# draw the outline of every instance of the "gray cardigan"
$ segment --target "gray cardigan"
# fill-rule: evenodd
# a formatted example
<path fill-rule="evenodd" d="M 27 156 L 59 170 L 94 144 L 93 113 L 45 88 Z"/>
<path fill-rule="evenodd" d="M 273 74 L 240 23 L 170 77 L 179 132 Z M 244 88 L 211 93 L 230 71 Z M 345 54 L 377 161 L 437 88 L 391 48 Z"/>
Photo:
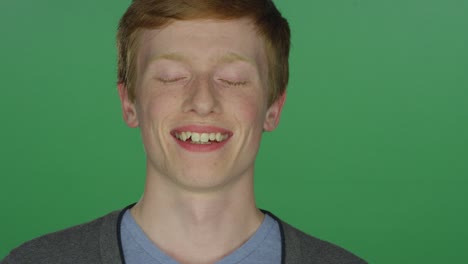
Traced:
<path fill-rule="evenodd" d="M 120 223 L 124 210 L 115 211 L 93 221 L 43 236 L 25 243 L 11 252 L 0 264 L 25 264 L 29 263 L 42 264 L 61 264 L 65 263 L 88 264 L 98 263 L 107 264 L 125 264 L 122 251 L 120 237 Z M 285 223 L 269 212 L 263 211 L 279 221 L 282 239 L 282 264 L 300 264 L 304 263 L 317 264 L 360 264 L 366 262 L 342 248 L 310 236 Z"/>

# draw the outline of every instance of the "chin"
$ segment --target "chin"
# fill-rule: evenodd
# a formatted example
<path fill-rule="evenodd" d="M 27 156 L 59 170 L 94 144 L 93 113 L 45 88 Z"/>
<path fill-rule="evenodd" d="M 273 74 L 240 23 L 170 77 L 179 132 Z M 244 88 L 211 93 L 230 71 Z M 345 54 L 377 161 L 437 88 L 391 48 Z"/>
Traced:
<path fill-rule="evenodd" d="M 204 174 L 199 173 L 195 174 L 186 174 L 176 177 L 175 181 L 177 185 L 183 189 L 193 192 L 213 192 L 224 189 L 229 186 L 235 182 L 235 177 L 224 177 L 220 178 L 218 174 L 215 175 L 211 173 L 210 174 L 206 173 Z"/>

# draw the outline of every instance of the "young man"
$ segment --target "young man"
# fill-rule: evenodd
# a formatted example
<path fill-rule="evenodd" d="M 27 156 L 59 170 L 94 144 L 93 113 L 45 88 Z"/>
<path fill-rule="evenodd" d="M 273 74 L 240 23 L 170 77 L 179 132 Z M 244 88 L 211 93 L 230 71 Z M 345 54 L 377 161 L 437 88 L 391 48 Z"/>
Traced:
<path fill-rule="evenodd" d="M 145 190 L 139 203 L 85 224 L 35 239 L 14 250 L 2 263 L 325 263 L 366 263 L 361 259 L 338 247 L 309 236 L 295 229 L 271 214 L 256 208 L 253 184 L 255 159 L 263 132 L 275 129 L 278 124 L 284 101 L 288 78 L 289 26 L 270 0 L 216 0 L 134 0 L 121 21 L 118 34 L 119 64 L 118 88 L 125 122 L 131 127 L 140 127 L 147 160 Z"/>

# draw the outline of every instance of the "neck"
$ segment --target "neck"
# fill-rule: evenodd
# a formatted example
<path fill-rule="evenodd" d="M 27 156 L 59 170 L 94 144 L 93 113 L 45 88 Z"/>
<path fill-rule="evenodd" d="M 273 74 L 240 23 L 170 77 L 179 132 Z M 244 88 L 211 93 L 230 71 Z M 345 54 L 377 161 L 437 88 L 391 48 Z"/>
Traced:
<path fill-rule="evenodd" d="M 168 182 L 162 177 L 155 175 L 148 175 L 143 197 L 131 210 L 132 215 L 148 237 L 163 251 L 181 263 L 213 263 L 235 250 L 251 237 L 258 228 L 263 220 L 264 215 L 256 208 L 253 187 L 253 171 L 250 175 L 245 175 L 234 182 L 217 190 L 213 189 L 205 192 L 201 191 L 196 192 L 182 189 Z"/>

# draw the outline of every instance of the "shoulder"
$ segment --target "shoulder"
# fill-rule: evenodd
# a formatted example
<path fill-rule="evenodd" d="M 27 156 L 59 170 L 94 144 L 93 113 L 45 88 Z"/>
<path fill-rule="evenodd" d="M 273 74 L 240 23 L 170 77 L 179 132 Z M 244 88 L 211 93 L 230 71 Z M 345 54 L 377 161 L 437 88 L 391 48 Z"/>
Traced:
<path fill-rule="evenodd" d="M 17 264 L 36 263 L 95 263 L 100 257 L 102 249 L 101 244 L 103 240 L 113 240 L 112 235 L 117 233 L 111 230 L 116 230 L 119 211 L 115 211 L 92 221 L 69 228 L 39 237 L 25 243 L 11 251 L 9 255 L 0 263 L 7 264 L 13 263 Z M 118 242 L 115 245 L 118 251 Z"/>
<path fill-rule="evenodd" d="M 367 262 L 350 252 L 336 245 L 309 235 L 292 226 L 273 215 L 280 225 L 282 234 L 283 244 L 283 253 L 285 257 L 285 263 L 299 263 L 322 264 L 365 264 Z"/>

